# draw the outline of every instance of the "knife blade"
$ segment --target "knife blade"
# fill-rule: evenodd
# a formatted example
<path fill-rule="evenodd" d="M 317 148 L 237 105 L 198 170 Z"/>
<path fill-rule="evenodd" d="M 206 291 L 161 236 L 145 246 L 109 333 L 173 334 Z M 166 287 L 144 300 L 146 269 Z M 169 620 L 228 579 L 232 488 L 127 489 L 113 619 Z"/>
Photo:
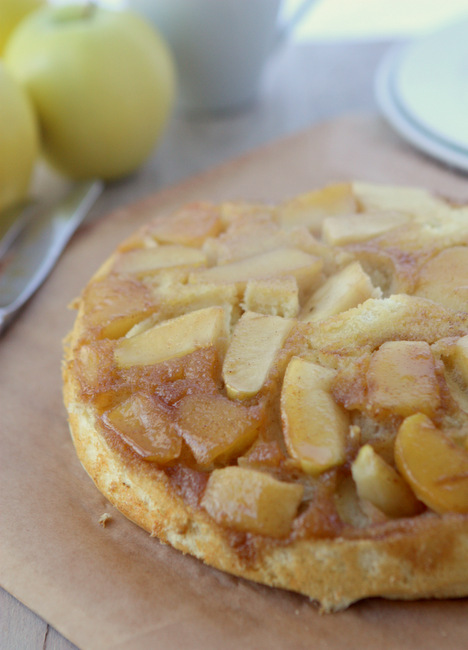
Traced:
<path fill-rule="evenodd" d="M 0 217 L 0 260 L 5 256 L 7 252 L 11 247 L 16 238 L 24 227 L 28 219 L 31 218 L 34 212 L 34 204 L 31 202 L 23 201 L 1 212 Z"/>
<path fill-rule="evenodd" d="M 0 262 L 0 334 L 2 334 L 25 304 L 43 283 L 55 265 L 71 237 L 87 215 L 103 189 L 103 182 L 96 180 L 77 183 L 64 198 L 52 206 L 41 210 L 26 222 Z"/>

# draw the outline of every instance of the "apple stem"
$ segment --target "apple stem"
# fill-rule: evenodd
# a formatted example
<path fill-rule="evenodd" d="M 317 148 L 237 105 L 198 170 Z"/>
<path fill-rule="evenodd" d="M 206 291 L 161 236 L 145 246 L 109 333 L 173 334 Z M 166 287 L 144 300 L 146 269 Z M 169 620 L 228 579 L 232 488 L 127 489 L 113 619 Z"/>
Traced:
<path fill-rule="evenodd" d="M 95 1 L 91 0 L 87 0 L 89 1 L 84 5 L 84 17 L 88 17 L 92 15 L 95 11 L 97 6 Z"/>
<path fill-rule="evenodd" d="M 97 8 L 96 2 L 89 0 L 81 5 L 63 5 L 58 7 L 55 13 L 55 19 L 60 22 L 64 22 L 73 21 L 81 19 L 85 20 L 89 18 L 93 15 Z"/>

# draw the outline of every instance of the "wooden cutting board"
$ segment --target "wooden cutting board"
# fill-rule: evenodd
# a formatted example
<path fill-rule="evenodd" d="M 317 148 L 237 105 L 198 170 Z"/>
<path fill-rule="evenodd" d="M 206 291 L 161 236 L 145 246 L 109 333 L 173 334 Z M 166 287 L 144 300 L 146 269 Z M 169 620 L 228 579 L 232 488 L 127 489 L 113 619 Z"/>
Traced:
<path fill-rule="evenodd" d="M 77 461 L 68 432 L 61 396 L 61 342 L 75 317 L 66 307 L 114 247 L 153 213 L 165 212 L 191 199 L 280 199 L 334 181 L 352 179 L 421 185 L 468 203 L 468 179 L 423 157 L 396 138 L 378 118 L 353 115 L 321 125 L 253 153 L 100 219 L 77 233 L 51 277 L 0 342 L 0 578 L 2 586 L 82 648 L 234 649 L 334 648 L 413 649 L 463 648 L 468 645 L 468 601 L 400 603 L 375 600 L 360 603 L 341 614 L 321 616 L 312 603 L 300 596 L 256 585 L 221 573 L 156 541 L 124 518 L 102 498 Z M 105 512 L 112 516 L 105 528 L 98 521 Z"/>

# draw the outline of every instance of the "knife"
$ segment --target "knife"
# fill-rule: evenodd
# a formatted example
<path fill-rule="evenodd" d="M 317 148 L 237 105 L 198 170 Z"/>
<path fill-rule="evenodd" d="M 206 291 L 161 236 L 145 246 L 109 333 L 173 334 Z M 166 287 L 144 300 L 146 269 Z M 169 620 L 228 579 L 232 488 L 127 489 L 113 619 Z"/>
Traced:
<path fill-rule="evenodd" d="M 23 228 L 28 220 L 34 212 L 34 204 L 31 202 L 23 201 L 1 212 L 0 217 L 0 260 L 4 257 Z"/>
<path fill-rule="evenodd" d="M 51 207 L 44 208 L 24 221 L 7 251 L 0 260 L 0 336 L 24 305 L 43 283 L 55 265 L 71 237 L 87 215 L 103 189 L 103 182 L 98 180 L 76 183 L 66 196 Z"/>

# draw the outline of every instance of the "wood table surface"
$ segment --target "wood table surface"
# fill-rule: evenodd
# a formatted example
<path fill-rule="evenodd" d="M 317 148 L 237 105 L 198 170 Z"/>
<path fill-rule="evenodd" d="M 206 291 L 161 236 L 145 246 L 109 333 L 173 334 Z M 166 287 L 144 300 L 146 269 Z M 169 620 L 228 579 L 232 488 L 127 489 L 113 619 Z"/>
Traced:
<path fill-rule="evenodd" d="M 141 170 L 130 178 L 107 187 L 101 201 L 105 211 L 110 211 L 117 207 L 140 199 L 150 193 L 177 183 L 189 177 L 279 138 L 283 138 L 324 120 L 350 112 L 377 112 L 373 91 L 374 75 L 380 60 L 390 46 L 389 42 L 350 42 L 287 44 L 268 64 L 256 104 L 236 113 L 211 116 L 185 117 L 176 111 L 155 154 Z M 4 590 L 0 589 L 0 649 L 5 650 L 69 650 L 75 647 L 53 628 Z"/>

